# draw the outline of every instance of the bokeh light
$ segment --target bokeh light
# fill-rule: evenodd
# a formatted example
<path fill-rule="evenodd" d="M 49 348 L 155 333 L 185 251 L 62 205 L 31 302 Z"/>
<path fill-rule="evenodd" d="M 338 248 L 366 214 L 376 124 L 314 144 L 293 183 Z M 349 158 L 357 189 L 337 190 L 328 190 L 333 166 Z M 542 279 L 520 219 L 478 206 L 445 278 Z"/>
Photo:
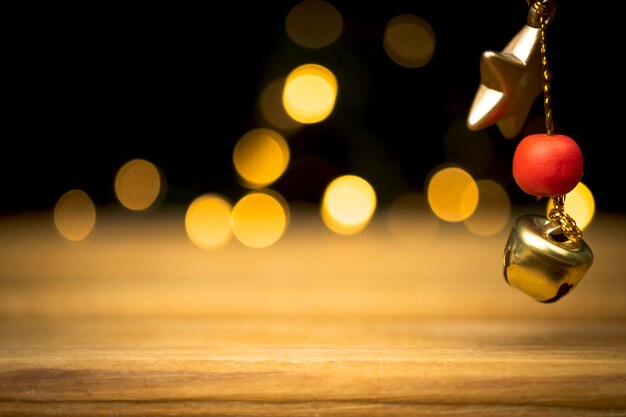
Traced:
<path fill-rule="evenodd" d="M 310 124 L 322 121 L 330 115 L 334 107 L 338 91 L 337 81 L 333 73 L 328 69 L 322 66 L 315 64 L 307 64 L 296 68 L 289 74 L 286 80 L 282 98 L 284 107 L 288 115 L 295 120 L 301 123 Z"/>
<path fill-rule="evenodd" d="M 408 14 L 404 14 L 395 17 L 389 21 L 385 30 L 384 38 L 383 42 L 384 48 L 389 58 L 399 65 L 409 68 L 417 68 L 425 66 L 431 59 L 434 53 L 435 45 L 435 35 L 430 25 L 423 19 L 417 16 Z"/>
<path fill-rule="evenodd" d="M 322 218 L 328 228 L 337 233 L 347 235 L 356 233 L 365 228 L 374 213 L 377 200 L 375 192 L 371 185 L 365 179 L 352 175 L 347 175 L 336 178 L 328 185 L 324 193 L 321 210 Z"/>
<path fill-rule="evenodd" d="M 263 248 L 271 245 L 278 241 L 285 231 L 288 224 L 289 216 L 289 209 L 287 204 L 283 198 L 278 194 L 268 190 L 263 191 L 258 191 L 249 193 L 237 202 L 232 211 L 232 229 L 234 234 L 239 241 L 245 245 L 254 248 Z"/>
<path fill-rule="evenodd" d="M 279 78 L 269 83 L 263 90 L 260 96 L 259 105 L 263 119 L 272 127 L 280 130 L 286 133 L 291 133 L 303 125 L 291 118 L 287 113 L 283 105 L 282 98 L 285 82 L 285 78 Z"/>
<path fill-rule="evenodd" d="M 444 135 L 444 148 L 447 161 L 461 166 L 469 172 L 473 177 L 479 177 L 487 172 L 492 163 L 494 155 L 494 148 L 491 139 L 485 130 L 477 131 L 470 131 L 466 126 L 464 121 L 454 121 Z"/>
<path fill-rule="evenodd" d="M 494 181 L 490 180 L 478 180 L 477 184 L 479 196 L 478 204 L 473 214 L 465 220 L 466 227 L 473 233 L 480 236 L 492 236 L 502 231 L 509 221 L 511 210 L 511 205 L 509 197 L 504 188 Z"/>
<path fill-rule="evenodd" d="M 430 243 L 437 236 L 440 225 L 440 221 L 432 212 L 429 207 L 425 196 L 418 193 L 408 193 L 401 196 L 394 201 L 388 210 L 387 215 L 387 225 L 394 239 L 406 247 L 415 248 L 421 247 Z"/>
<path fill-rule="evenodd" d="M 292 40 L 303 47 L 312 48 L 320 48 L 328 45 L 336 41 L 341 34 L 343 26 L 343 20 L 341 15 L 337 9 L 332 5 L 324 1 L 316 0 L 306 0 L 293 7 L 286 17 L 286 29 L 289 36 Z"/>
<path fill-rule="evenodd" d="M 428 184 L 428 191 L 427 193 L 428 201 L 433 212 L 441 219 L 450 222 L 459 222 L 464 220 L 472 215 L 477 206 L 479 197 L 476 183 L 469 173 L 460 168 L 454 167 L 448 167 L 440 170 L 433 175 Z"/>
<path fill-rule="evenodd" d="M 262 128 L 258 128 L 250 131 L 240 138 L 234 149 L 233 156 L 233 162 L 237 172 L 243 180 L 245 185 L 251 188 L 256 188 L 263 187 L 270 184 L 279 178 L 288 166 L 290 155 L 288 146 L 284 138 L 279 133 L 270 129 Z"/>
<path fill-rule="evenodd" d="M 114 185 L 116 195 L 121 204 L 125 207 L 132 210 L 139 211 L 147 209 L 154 204 L 161 192 L 162 183 L 161 176 L 157 167 L 152 163 L 142 159 L 135 159 L 128 162 L 120 168 L 116 176 Z"/>
<path fill-rule="evenodd" d="M 586 185 L 581 182 L 579 182 L 575 188 L 566 195 L 565 202 L 565 211 L 575 220 L 578 227 L 582 230 L 586 228 L 591 222 L 595 213 L 595 200 L 591 191 Z M 553 206 L 552 199 L 550 198 L 548 202 L 547 209 L 548 215 Z"/>
<path fill-rule="evenodd" d="M 96 222 L 96 211 L 95 206 L 90 197 L 84 191 L 75 189 L 67 192 L 58 200 L 54 209 L 53 217 L 56 228 L 61 235 L 66 239 L 72 241 L 80 241 L 86 238 L 92 231 Z"/>
<path fill-rule="evenodd" d="M 231 238 L 231 216 L 232 208 L 229 202 L 219 195 L 211 194 L 205 194 L 195 199 L 190 205 L 187 210 L 185 218 L 185 228 L 188 236 L 192 243 L 203 249 L 212 249 L 223 245 Z"/>

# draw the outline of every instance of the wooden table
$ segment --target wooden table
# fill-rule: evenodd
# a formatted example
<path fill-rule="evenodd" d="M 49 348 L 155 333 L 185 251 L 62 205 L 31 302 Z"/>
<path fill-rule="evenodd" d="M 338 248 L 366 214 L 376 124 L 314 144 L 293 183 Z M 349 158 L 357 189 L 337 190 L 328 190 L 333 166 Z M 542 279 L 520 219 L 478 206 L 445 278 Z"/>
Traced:
<path fill-rule="evenodd" d="M 437 237 L 420 248 L 402 246 L 391 237 L 381 218 L 359 235 L 344 238 L 325 230 L 317 218 L 293 218 L 289 231 L 276 245 L 264 250 L 247 249 L 234 241 L 215 251 L 197 250 L 185 237 L 181 213 L 143 215 L 101 214 L 94 236 L 81 244 L 67 244 L 56 235 L 48 214 L 3 218 L 0 225 L 0 415 L 134 415 L 341 416 L 626 416 L 626 279 L 623 272 L 626 253 L 626 217 L 600 213 L 585 235 L 597 258 L 593 267 L 574 292 L 552 306 L 539 304 L 507 285 L 501 277 L 501 255 L 508 231 L 490 238 L 472 236 L 461 224 L 442 225 Z"/>

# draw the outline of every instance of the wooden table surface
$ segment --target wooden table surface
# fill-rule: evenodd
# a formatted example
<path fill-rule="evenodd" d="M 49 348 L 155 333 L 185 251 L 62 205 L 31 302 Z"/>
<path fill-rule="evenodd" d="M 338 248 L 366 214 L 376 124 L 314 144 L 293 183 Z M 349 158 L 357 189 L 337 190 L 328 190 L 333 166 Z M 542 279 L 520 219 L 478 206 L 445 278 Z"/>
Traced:
<path fill-rule="evenodd" d="M 473 236 L 460 224 L 442 225 L 436 238 L 418 247 L 406 247 L 393 240 L 381 218 L 356 237 L 334 236 L 314 218 L 293 218 L 287 234 L 274 246 L 261 250 L 248 249 L 233 241 L 213 252 L 196 249 L 185 237 L 181 214 L 124 215 L 103 214 L 93 235 L 85 242 L 70 245 L 56 235 L 49 214 L 0 218 L 0 415 L 77 415 L 156 416 L 165 415 L 310 416 L 626 416 L 626 280 L 623 267 L 626 254 L 626 217 L 599 213 L 584 237 L 594 251 L 595 264 L 574 292 L 553 305 L 538 304 L 505 283 L 501 275 L 501 257 L 508 230 L 489 238 Z"/>

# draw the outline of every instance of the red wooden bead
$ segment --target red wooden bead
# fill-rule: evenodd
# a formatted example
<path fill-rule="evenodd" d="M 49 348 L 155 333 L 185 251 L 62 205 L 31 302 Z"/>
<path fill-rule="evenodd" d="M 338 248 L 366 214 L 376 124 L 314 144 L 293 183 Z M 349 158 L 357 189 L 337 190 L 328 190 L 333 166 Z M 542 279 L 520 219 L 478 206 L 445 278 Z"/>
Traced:
<path fill-rule="evenodd" d="M 513 175 L 518 186 L 526 193 L 537 196 L 557 196 L 566 194 L 576 186 L 583 174 L 583 159 L 581 150 L 575 141 L 566 135 L 557 135 L 549 136 L 545 134 L 535 134 L 525 137 L 517 146 L 513 159 Z"/>

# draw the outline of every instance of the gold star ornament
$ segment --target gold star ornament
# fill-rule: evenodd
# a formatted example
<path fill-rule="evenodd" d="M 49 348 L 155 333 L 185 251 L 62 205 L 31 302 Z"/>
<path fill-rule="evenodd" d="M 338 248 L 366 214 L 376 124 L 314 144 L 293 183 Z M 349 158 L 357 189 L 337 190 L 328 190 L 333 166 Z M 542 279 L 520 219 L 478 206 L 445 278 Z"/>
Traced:
<path fill-rule="evenodd" d="M 480 64 L 481 83 L 476 94 L 467 119 L 467 127 L 471 130 L 479 130 L 495 124 L 507 139 L 513 139 L 519 134 L 525 122 L 533 102 L 542 90 L 543 80 L 540 48 L 541 44 L 541 30 L 536 17 L 532 8 L 527 23 L 501 52 L 486 51 L 481 55 Z"/>

